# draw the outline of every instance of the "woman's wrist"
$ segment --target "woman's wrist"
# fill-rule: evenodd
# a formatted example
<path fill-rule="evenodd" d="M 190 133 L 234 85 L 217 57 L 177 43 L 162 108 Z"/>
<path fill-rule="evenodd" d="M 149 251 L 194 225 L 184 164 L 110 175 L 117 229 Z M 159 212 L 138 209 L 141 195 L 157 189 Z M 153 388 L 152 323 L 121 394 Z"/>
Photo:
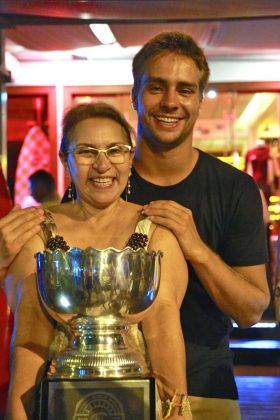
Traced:
<path fill-rule="evenodd" d="M 163 419 L 172 419 L 173 415 L 182 417 L 182 419 L 190 420 L 192 417 L 191 412 L 191 408 L 190 403 L 186 394 L 180 394 L 176 392 L 175 393 L 172 398 L 168 398 L 162 402 Z"/>

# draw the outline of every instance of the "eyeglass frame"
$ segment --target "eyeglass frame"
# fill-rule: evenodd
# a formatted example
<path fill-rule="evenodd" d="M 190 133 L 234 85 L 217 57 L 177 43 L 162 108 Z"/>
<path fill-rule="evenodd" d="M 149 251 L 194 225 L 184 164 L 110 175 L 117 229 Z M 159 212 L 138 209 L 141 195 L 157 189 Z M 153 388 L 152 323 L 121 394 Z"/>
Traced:
<path fill-rule="evenodd" d="M 124 144 L 117 144 L 115 145 L 110 147 L 106 149 L 98 149 L 91 146 L 85 145 L 78 145 L 71 149 L 66 152 L 65 151 L 65 155 L 74 154 L 78 150 L 84 148 L 84 150 L 90 150 L 94 151 L 98 153 L 94 161 L 95 162 L 84 163 L 90 165 L 95 163 L 99 160 L 100 153 L 104 153 L 106 157 L 110 162 L 110 163 L 117 164 L 121 164 L 125 162 L 125 154 L 128 152 L 133 152 L 134 148 L 133 146 Z M 119 147 L 124 148 L 128 151 L 122 154 L 123 158 L 123 162 L 112 162 L 111 158 L 107 155 L 108 151 L 111 149 L 117 148 Z"/>

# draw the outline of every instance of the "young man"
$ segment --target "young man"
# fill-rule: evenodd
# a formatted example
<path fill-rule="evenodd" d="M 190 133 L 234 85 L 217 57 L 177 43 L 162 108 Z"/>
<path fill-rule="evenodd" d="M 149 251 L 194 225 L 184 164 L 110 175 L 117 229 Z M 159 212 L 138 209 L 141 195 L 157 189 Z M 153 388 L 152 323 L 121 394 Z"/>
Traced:
<path fill-rule="evenodd" d="M 188 389 L 194 419 L 240 419 L 238 397 L 233 374 L 232 357 L 229 347 L 229 334 L 233 319 L 242 328 L 258 322 L 269 301 L 269 294 L 264 264 L 267 260 L 262 215 L 262 206 L 258 189 L 253 180 L 246 174 L 192 147 L 194 125 L 198 116 L 204 90 L 210 72 L 203 52 L 190 37 L 182 33 L 163 33 L 150 40 L 136 55 L 133 62 L 134 85 L 133 90 L 133 102 L 138 114 L 138 140 L 131 182 L 130 200 L 144 205 L 145 212 L 153 221 L 170 229 L 177 237 L 189 266 L 189 286 L 181 308 L 181 320 L 186 340 Z"/>
<path fill-rule="evenodd" d="M 203 94 L 209 75 L 208 64 L 202 51 L 190 37 L 182 33 L 173 32 L 160 34 L 148 42 L 138 53 L 133 62 L 134 85 L 133 90 L 133 102 L 139 116 L 138 141 L 134 166 L 130 180 L 131 184 L 129 200 L 144 205 L 145 212 L 154 221 L 170 229 L 177 237 L 189 266 L 189 287 L 181 308 L 181 318 L 187 350 L 187 377 L 193 420 L 240 419 L 237 392 L 233 374 L 232 357 L 229 347 L 229 334 L 233 320 L 243 327 L 256 323 L 269 303 L 269 294 L 264 265 L 267 259 L 262 218 L 262 207 L 259 192 L 253 180 L 246 174 L 192 147 L 193 128 L 198 116 Z M 9 242 L 6 234 L 5 243 Z"/>

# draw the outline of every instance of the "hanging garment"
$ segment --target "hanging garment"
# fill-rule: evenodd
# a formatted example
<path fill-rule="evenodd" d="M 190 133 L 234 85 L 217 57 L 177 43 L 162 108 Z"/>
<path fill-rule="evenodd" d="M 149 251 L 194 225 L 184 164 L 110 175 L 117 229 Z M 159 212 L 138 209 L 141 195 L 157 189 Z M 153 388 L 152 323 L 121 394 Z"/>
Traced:
<path fill-rule="evenodd" d="M 50 170 L 50 144 L 48 138 L 40 127 L 36 125 L 31 128 L 27 134 L 23 142 L 17 164 L 15 180 L 14 199 L 15 204 L 21 204 L 24 202 L 24 198 L 30 195 L 29 183 L 28 179 L 35 171 L 43 169 L 49 172 Z"/>

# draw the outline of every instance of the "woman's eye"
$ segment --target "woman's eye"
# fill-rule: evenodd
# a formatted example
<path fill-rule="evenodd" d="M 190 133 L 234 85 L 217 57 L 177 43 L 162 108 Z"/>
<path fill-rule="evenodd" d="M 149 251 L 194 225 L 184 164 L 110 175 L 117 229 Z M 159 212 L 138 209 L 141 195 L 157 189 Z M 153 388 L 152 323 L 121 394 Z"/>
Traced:
<path fill-rule="evenodd" d="M 122 149 L 119 147 L 115 147 L 110 149 L 109 149 L 107 153 L 108 154 L 110 155 L 108 156 L 114 156 L 118 155 L 122 153 Z"/>
<path fill-rule="evenodd" d="M 80 155 L 87 157 L 95 156 L 97 154 L 94 150 L 84 149 L 80 149 L 82 150 L 78 150 L 77 153 Z"/>

